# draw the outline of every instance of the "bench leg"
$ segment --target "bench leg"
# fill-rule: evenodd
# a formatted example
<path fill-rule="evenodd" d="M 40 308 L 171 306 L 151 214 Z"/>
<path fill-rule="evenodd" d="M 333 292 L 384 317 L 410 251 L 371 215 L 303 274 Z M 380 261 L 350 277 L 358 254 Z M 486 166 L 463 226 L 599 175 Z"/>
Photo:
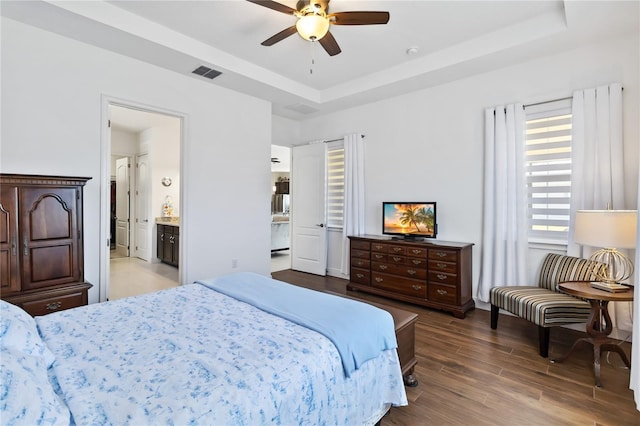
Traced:
<path fill-rule="evenodd" d="M 548 354 L 550 335 L 550 327 L 546 327 L 538 326 L 539 336 L 539 353 L 541 357 L 548 358 Z"/>
<path fill-rule="evenodd" d="M 497 325 L 499 312 L 499 307 L 494 305 L 491 305 L 491 329 L 497 329 Z"/>

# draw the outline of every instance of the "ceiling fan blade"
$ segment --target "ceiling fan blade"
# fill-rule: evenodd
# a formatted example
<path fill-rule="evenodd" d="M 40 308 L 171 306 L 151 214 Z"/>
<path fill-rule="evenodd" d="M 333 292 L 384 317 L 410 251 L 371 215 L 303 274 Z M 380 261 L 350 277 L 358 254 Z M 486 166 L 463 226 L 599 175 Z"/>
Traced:
<path fill-rule="evenodd" d="M 266 46 L 270 46 L 284 39 L 297 32 L 296 26 L 294 25 L 274 35 L 261 43 L 261 45 Z"/>
<path fill-rule="evenodd" d="M 280 3 L 270 0 L 246 0 L 255 4 L 277 11 L 283 13 L 293 15 L 296 10 Z"/>
<path fill-rule="evenodd" d="M 321 45 L 330 56 L 334 56 L 342 52 L 341 50 L 332 34 L 329 31 L 325 36 L 318 41 Z"/>
<path fill-rule="evenodd" d="M 328 16 L 334 25 L 360 25 L 383 24 L 387 24 L 389 20 L 389 12 L 375 11 L 351 11 L 349 12 L 339 12 L 333 13 Z"/>

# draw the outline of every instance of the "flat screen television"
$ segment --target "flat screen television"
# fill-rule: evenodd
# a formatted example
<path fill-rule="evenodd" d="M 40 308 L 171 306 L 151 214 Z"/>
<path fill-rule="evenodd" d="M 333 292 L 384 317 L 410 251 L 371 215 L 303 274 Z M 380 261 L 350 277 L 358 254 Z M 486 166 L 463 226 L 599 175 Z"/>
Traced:
<path fill-rule="evenodd" d="M 397 238 L 419 240 L 425 238 L 435 238 L 437 233 L 436 202 L 383 202 L 382 210 L 383 212 L 383 226 L 382 233 L 386 235 L 391 235 Z"/>

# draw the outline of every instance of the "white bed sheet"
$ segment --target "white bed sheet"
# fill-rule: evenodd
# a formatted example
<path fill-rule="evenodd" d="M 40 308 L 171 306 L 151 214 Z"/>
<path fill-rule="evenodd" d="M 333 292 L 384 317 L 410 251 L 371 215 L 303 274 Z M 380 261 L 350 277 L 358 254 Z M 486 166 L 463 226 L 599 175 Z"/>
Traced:
<path fill-rule="evenodd" d="M 379 358 L 367 362 L 347 380 L 336 347 L 322 335 L 197 284 L 192 284 L 152 294 L 83 307 L 36 318 L 44 340 L 56 357 L 52 372 L 76 423 L 83 425 L 164 424 L 255 425 L 259 424 L 306 425 L 363 425 L 375 423 L 387 405 L 407 405 L 406 396 L 396 350 L 384 351 Z"/>

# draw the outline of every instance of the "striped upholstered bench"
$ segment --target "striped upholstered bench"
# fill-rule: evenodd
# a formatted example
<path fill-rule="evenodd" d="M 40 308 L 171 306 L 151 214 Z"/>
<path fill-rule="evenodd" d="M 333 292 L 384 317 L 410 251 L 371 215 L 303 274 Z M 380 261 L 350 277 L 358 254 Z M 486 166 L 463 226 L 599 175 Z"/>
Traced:
<path fill-rule="evenodd" d="M 519 286 L 493 287 L 490 292 L 491 314 L 491 328 L 496 330 L 499 310 L 503 309 L 538 326 L 539 342 L 539 352 L 542 357 L 548 357 L 549 339 L 550 327 L 576 323 L 587 322 L 590 312 L 590 307 L 589 303 L 581 299 L 559 292 L 557 287 L 560 282 L 569 281 L 590 281 L 596 279 L 596 272 L 601 268 L 606 268 L 604 264 L 584 259 L 558 254 L 548 254 L 545 258 L 542 265 L 537 286 Z"/>

